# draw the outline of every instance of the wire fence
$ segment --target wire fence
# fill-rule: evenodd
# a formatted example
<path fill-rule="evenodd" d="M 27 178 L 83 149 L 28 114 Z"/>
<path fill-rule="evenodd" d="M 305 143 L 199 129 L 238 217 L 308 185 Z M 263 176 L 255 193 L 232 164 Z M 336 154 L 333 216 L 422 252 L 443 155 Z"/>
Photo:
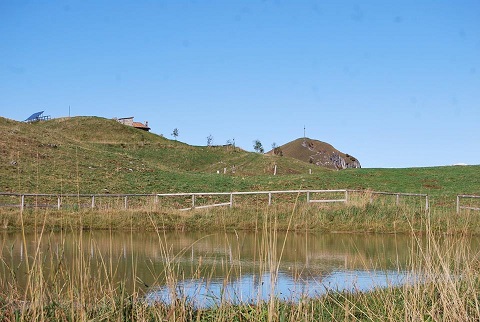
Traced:
<path fill-rule="evenodd" d="M 220 207 L 233 207 L 238 204 L 257 205 L 288 204 L 303 202 L 309 204 L 330 204 L 334 203 L 347 204 L 356 204 L 366 202 L 400 206 L 406 204 L 415 204 L 426 210 L 430 208 L 428 194 L 378 192 L 372 191 L 339 189 L 337 190 L 290 190 L 235 192 L 210 192 L 147 194 L 54 194 L 0 193 L 0 207 L 7 208 L 18 208 L 22 211 L 31 208 L 41 208 L 77 210 L 86 208 L 102 210 L 113 209 L 141 209 L 148 208 L 152 209 L 167 208 L 185 211 L 186 210 Z M 459 206 L 457 196 L 457 210 L 466 208 L 466 206 Z"/>

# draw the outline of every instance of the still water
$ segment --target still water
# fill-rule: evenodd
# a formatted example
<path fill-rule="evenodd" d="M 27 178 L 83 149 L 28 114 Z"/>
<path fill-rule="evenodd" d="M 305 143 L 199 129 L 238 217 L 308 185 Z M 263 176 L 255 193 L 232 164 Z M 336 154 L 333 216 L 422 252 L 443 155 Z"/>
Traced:
<path fill-rule="evenodd" d="M 296 301 L 303 297 L 311 297 L 323 294 L 329 290 L 341 290 L 356 291 L 407 283 L 411 275 L 408 270 L 412 249 L 423 242 L 411 236 L 393 235 L 303 233 L 269 233 L 239 232 L 226 233 L 172 232 L 138 232 L 84 231 L 67 233 L 59 232 L 44 234 L 40 241 L 40 234 L 26 234 L 26 248 L 21 233 L 0 232 L 1 279 L 14 279 L 20 288 L 25 286 L 27 265 L 31 265 L 34 260 L 42 265 L 42 273 L 47 276 L 61 267 L 72 274 L 83 274 L 102 283 L 123 283 L 128 291 L 136 290 L 142 293 L 149 302 L 159 301 L 170 302 L 175 297 L 185 297 L 195 306 L 211 306 L 226 300 L 232 303 L 266 300 L 272 295 L 287 301 Z"/>

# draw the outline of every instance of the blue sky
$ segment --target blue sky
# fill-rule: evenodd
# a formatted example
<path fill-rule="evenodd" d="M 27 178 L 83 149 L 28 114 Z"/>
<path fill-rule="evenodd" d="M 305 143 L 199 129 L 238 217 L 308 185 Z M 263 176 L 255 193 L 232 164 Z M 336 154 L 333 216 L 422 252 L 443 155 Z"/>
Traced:
<path fill-rule="evenodd" d="M 215 144 L 225 144 L 227 140 L 235 140 L 236 146 L 252 151 L 254 139 L 259 139 L 268 151 L 274 142 L 280 145 L 303 136 L 304 125 L 308 137 L 324 141 L 358 158 L 364 167 L 405 167 L 447 165 L 459 163 L 480 164 L 480 0 L 370 1 L 266 1 L 0 1 L 0 116 L 20 121 L 37 111 L 56 117 L 71 115 L 93 115 L 108 118 L 134 116 L 136 121 L 148 121 L 153 132 L 170 138 L 174 127 L 179 129 L 179 140 L 194 145 L 206 145 L 208 135 L 212 134 Z"/>

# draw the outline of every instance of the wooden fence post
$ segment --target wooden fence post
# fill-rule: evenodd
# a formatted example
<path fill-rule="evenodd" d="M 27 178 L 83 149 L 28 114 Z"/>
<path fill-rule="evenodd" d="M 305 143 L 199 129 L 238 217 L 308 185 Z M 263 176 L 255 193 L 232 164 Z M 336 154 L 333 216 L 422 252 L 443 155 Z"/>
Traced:
<path fill-rule="evenodd" d="M 426 210 L 429 210 L 429 198 L 427 194 L 426 197 Z"/>
<path fill-rule="evenodd" d="M 192 209 L 195 208 L 195 194 L 192 194 L 192 208 L 191 206 Z"/>
<path fill-rule="evenodd" d="M 400 195 L 398 194 L 396 194 L 396 206 L 399 206 L 399 201 Z"/>
<path fill-rule="evenodd" d="M 307 200 L 307 203 L 310 203 L 310 191 L 307 191 L 307 198 L 306 196 Z"/>
<path fill-rule="evenodd" d="M 230 208 L 234 207 L 233 206 L 233 193 L 231 193 L 230 196 Z"/>
<path fill-rule="evenodd" d="M 460 197 L 461 196 L 457 195 L 456 200 L 456 211 L 458 215 L 460 212 Z"/>
<path fill-rule="evenodd" d="M 21 195 L 21 201 L 20 208 L 23 213 L 24 208 L 24 204 L 25 196 L 23 195 Z"/>
<path fill-rule="evenodd" d="M 269 196 L 268 203 L 269 207 L 271 205 L 272 195 L 272 194 L 270 191 L 268 195 Z"/>
<path fill-rule="evenodd" d="M 92 195 L 91 208 L 94 209 L 95 205 L 95 197 L 96 196 Z"/>
<path fill-rule="evenodd" d="M 124 201 L 124 209 L 127 209 L 128 205 L 128 196 L 125 196 Z"/>
<path fill-rule="evenodd" d="M 345 204 L 349 203 L 348 202 L 348 190 L 345 190 Z"/>
<path fill-rule="evenodd" d="M 57 210 L 60 210 L 61 206 L 61 197 L 59 196 L 57 196 Z"/>

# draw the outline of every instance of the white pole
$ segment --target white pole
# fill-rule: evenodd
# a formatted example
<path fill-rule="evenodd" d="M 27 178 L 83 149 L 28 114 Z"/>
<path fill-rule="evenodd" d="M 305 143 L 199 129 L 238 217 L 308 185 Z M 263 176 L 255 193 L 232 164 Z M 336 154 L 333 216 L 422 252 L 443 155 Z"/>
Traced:
<path fill-rule="evenodd" d="M 274 174 L 272 175 L 276 175 L 277 171 L 277 166 L 275 163 L 274 168 Z"/>
<path fill-rule="evenodd" d="M 456 200 L 457 198 L 456 205 L 456 211 L 458 215 L 460 212 L 460 196 L 457 195 L 457 196 Z"/>

